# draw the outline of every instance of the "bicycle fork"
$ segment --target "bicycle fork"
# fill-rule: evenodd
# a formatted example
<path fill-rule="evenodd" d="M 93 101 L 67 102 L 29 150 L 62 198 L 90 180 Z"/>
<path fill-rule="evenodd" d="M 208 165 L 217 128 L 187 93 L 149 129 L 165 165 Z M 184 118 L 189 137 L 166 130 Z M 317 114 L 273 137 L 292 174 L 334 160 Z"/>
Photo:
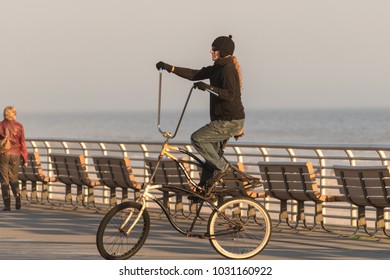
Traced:
<path fill-rule="evenodd" d="M 130 233 L 134 227 L 138 222 L 143 213 L 145 208 L 145 204 L 142 204 L 142 207 L 139 213 L 133 222 L 127 230 L 124 229 L 128 226 L 127 225 L 133 216 L 135 212 L 135 209 L 131 209 L 131 210 L 127 217 L 125 221 L 120 225 L 119 230 L 125 234 L 126 235 L 130 234 Z"/>
<path fill-rule="evenodd" d="M 128 225 L 129 222 L 135 213 L 135 208 L 131 209 L 130 212 L 124 222 L 120 225 L 119 230 L 125 234 L 126 235 L 130 234 L 130 233 L 135 226 L 137 224 L 146 208 L 146 197 L 148 197 L 150 185 L 147 185 L 144 193 L 136 202 L 137 203 L 141 204 L 142 206 L 137 216 L 132 223 L 128 228 L 126 231 L 125 229 Z"/>

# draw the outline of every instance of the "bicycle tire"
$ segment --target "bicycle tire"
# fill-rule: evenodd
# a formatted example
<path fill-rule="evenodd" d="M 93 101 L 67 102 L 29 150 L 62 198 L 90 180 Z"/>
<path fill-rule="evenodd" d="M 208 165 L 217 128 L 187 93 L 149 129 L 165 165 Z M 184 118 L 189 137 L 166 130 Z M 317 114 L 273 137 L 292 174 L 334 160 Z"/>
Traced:
<path fill-rule="evenodd" d="M 208 224 L 208 233 L 211 235 L 209 240 L 213 248 L 221 255 L 227 258 L 234 259 L 247 259 L 255 256 L 265 248 L 270 239 L 272 226 L 270 217 L 266 209 L 259 203 L 253 199 L 246 197 L 235 197 L 228 200 L 219 206 L 218 210 L 214 210 L 210 216 Z"/>
<path fill-rule="evenodd" d="M 99 226 L 96 237 L 96 242 L 99 253 L 104 258 L 110 260 L 120 260 L 127 259 L 136 254 L 146 241 L 150 228 L 150 217 L 147 209 L 144 210 L 138 221 L 134 226 L 130 233 L 126 234 L 125 232 L 133 223 L 135 219 L 139 216 L 142 204 L 135 202 L 124 202 L 113 207 L 103 218 Z M 131 212 L 134 212 L 130 219 L 126 224 L 124 229 L 119 229 Z"/>

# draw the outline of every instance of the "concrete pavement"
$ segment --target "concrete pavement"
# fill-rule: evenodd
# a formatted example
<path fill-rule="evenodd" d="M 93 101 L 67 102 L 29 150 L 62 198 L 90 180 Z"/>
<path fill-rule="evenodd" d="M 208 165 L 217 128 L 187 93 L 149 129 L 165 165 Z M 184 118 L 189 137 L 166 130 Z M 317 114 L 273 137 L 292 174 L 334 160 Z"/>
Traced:
<path fill-rule="evenodd" d="M 9 212 L 0 211 L 0 259 L 5 260 L 102 260 L 95 246 L 96 231 L 104 212 L 98 213 L 93 210 L 73 210 L 45 205 L 23 205 L 21 210 L 13 210 Z M 260 260 L 384 260 L 390 260 L 390 239 L 359 238 L 361 239 L 345 238 L 319 230 L 312 232 L 302 230 L 298 232 L 284 227 L 273 231 L 269 244 L 261 253 L 254 258 Z M 165 219 L 161 219 L 157 213 L 153 213 L 150 233 L 145 245 L 132 259 L 138 260 L 169 259 L 191 260 L 224 259 L 211 246 L 207 240 L 196 238 L 188 238 L 175 231 Z"/>

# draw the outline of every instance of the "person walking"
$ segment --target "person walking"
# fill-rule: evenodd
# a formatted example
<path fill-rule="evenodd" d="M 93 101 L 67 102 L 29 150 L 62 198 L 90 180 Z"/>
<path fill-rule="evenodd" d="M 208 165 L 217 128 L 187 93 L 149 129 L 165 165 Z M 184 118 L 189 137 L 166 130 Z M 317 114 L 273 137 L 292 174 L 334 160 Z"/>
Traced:
<path fill-rule="evenodd" d="M 16 110 L 14 106 L 7 106 L 4 110 L 4 120 L 0 122 L 0 138 L 8 137 L 11 144 L 10 148 L 0 154 L 0 179 L 2 194 L 4 205 L 3 211 L 11 211 L 11 200 L 9 191 L 10 187 L 15 198 L 15 209 L 21 209 L 21 201 L 18 178 L 19 167 L 21 162 L 27 167 L 27 163 L 28 157 L 25 139 L 24 128 L 22 124 L 16 121 Z"/>
<path fill-rule="evenodd" d="M 211 58 L 214 64 L 209 66 L 204 67 L 198 70 L 174 66 L 161 61 L 156 64 L 157 70 L 165 70 L 178 76 L 193 81 L 201 81 L 194 83 L 194 87 L 200 90 L 210 92 L 210 101 L 209 105 L 210 115 L 210 122 L 197 130 L 191 136 L 191 142 L 200 155 L 204 158 L 207 168 L 204 168 L 202 172 L 199 185 L 205 188 L 206 192 L 215 185 L 215 183 L 231 172 L 231 168 L 222 156 L 224 147 L 229 139 L 243 131 L 245 119 L 245 113 L 241 98 L 242 80 L 240 68 L 236 57 L 233 56 L 235 45 L 231 35 L 217 37 L 213 42 L 210 50 Z M 209 79 L 210 85 L 199 80 Z"/>

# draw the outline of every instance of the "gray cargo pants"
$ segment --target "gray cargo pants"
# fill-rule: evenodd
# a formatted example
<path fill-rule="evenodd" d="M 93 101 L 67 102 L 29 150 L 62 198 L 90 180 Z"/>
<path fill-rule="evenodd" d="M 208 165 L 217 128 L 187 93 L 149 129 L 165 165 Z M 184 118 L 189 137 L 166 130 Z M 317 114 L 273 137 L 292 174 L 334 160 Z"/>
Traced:
<path fill-rule="evenodd" d="M 200 128 L 191 135 L 191 140 L 192 144 L 198 152 L 206 161 L 207 169 L 203 169 L 200 181 L 201 183 L 211 178 L 212 174 L 215 169 L 224 170 L 227 164 L 222 156 L 224 147 L 229 139 L 241 131 L 243 128 L 245 120 L 241 119 L 242 120 L 234 120 L 230 121 L 222 120 L 215 120 Z"/>

